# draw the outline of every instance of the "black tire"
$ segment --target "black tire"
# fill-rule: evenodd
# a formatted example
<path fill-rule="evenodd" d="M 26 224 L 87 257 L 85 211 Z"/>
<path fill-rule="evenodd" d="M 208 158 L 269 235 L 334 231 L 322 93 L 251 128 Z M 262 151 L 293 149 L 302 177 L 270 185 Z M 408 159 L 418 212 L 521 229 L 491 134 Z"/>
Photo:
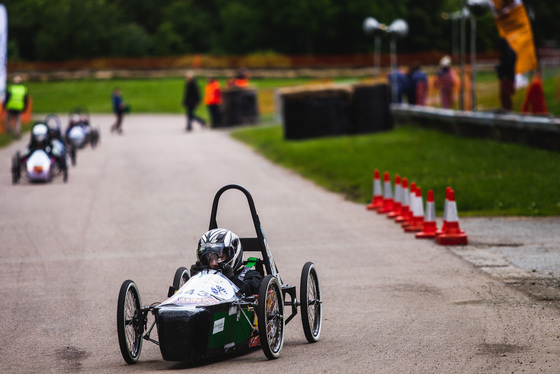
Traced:
<path fill-rule="evenodd" d="M 68 179 L 68 171 L 67 167 L 63 169 L 63 182 L 66 183 L 67 183 Z"/>
<path fill-rule="evenodd" d="M 302 270 L 300 285 L 301 314 L 304 333 L 309 343 L 313 343 L 318 341 L 321 332 L 322 316 L 322 304 L 320 288 L 318 276 L 314 264 L 311 262 L 307 262 L 304 266 Z"/>
<path fill-rule="evenodd" d="M 99 134 L 97 129 L 92 129 L 91 136 L 91 145 L 93 149 L 95 149 L 98 143 L 99 138 Z"/>
<path fill-rule="evenodd" d="M 279 357 L 283 346 L 285 321 L 284 318 L 284 306 L 282 290 L 277 278 L 272 275 L 267 275 L 262 282 L 259 290 L 257 310 L 258 324 L 260 341 L 263 351 L 268 359 L 275 359 Z"/>
<path fill-rule="evenodd" d="M 129 364 L 134 364 L 138 362 L 142 347 L 142 340 L 143 326 L 139 326 L 144 323 L 140 317 L 141 302 L 138 289 L 135 283 L 130 280 L 126 280 L 122 285 L 119 294 L 117 312 L 117 328 L 120 350 L 125 361 Z"/>
<path fill-rule="evenodd" d="M 76 164 L 76 151 L 74 147 L 71 147 L 70 150 L 70 155 L 72 166 L 75 166 Z"/>
<path fill-rule="evenodd" d="M 18 183 L 20 179 L 21 173 L 21 168 L 19 152 L 12 158 L 12 182 L 14 185 Z"/>
<path fill-rule="evenodd" d="M 179 267 L 176 271 L 176 272 L 174 276 L 173 283 L 172 285 L 175 290 L 179 290 L 190 278 L 190 274 L 189 270 L 184 267 Z"/>

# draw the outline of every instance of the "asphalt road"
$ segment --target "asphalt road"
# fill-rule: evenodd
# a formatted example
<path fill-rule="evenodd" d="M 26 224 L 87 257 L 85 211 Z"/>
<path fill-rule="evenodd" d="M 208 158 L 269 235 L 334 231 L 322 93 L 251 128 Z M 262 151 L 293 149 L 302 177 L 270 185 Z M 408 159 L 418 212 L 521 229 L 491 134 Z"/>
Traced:
<path fill-rule="evenodd" d="M 553 279 L 557 272 L 556 251 L 558 219 L 531 220 L 469 219 L 461 222 L 472 244 L 458 248 L 440 246 L 429 240 L 416 240 L 390 220 L 320 188 L 293 173 L 269 163 L 247 147 L 231 139 L 227 131 L 198 129 L 186 134 L 183 116 L 133 115 L 125 118 L 123 136 L 108 133 L 112 116 L 93 116 L 92 125 L 102 128 L 99 148 L 79 151 L 77 167 L 71 169 L 66 185 L 59 178 L 48 184 L 10 184 L 10 157 L 25 145 L 27 138 L 0 150 L 4 167 L 0 168 L 0 373 L 110 373 L 178 371 L 208 373 L 487 373 L 559 373 L 560 361 L 560 314 L 555 297 L 539 297 L 527 291 L 527 279 Z M 321 338 L 317 344 L 307 343 L 298 317 L 286 326 L 285 346 L 279 359 L 269 362 L 260 350 L 195 367 L 162 360 L 157 346 L 146 342 L 138 365 L 127 366 L 120 355 L 116 330 L 116 309 L 119 287 L 124 280 L 132 279 L 138 284 L 143 304 L 164 300 L 176 268 L 193 263 L 197 240 L 208 228 L 212 200 L 217 190 L 228 183 L 240 183 L 252 193 L 260 219 L 283 280 L 298 286 L 301 269 L 305 261 L 313 261 L 318 269 L 323 297 L 324 317 Z M 217 222 L 242 236 L 254 236 L 244 195 L 233 190 L 222 197 Z M 539 251 L 548 255 L 546 262 L 517 254 L 524 251 L 540 259 Z M 541 228 L 546 235 L 536 238 L 536 233 L 526 228 L 528 224 Z"/>

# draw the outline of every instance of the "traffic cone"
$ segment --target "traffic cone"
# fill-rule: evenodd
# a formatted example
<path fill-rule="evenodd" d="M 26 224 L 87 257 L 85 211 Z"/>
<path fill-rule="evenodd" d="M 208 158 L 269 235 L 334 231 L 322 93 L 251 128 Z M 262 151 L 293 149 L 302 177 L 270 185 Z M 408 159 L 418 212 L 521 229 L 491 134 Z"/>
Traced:
<path fill-rule="evenodd" d="M 393 219 L 400 215 L 402 204 L 402 193 L 401 178 L 398 174 L 395 178 L 394 195 L 394 200 L 393 207 L 392 211 L 388 213 L 387 218 Z"/>
<path fill-rule="evenodd" d="M 428 193 L 426 205 L 426 209 L 422 231 L 415 234 L 416 238 L 434 238 L 436 235 L 437 227 L 435 211 L 434 199 L 434 195 L 433 190 L 429 190 Z"/>
<path fill-rule="evenodd" d="M 448 203 L 450 195 L 450 194 L 453 190 L 452 191 L 451 187 L 447 187 L 446 190 L 446 196 L 445 200 L 444 207 L 443 221 L 441 229 L 436 231 L 436 236 L 442 234 L 446 228 L 447 223 L 446 220 L 448 209 Z"/>
<path fill-rule="evenodd" d="M 373 190 L 372 203 L 367 205 L 366 208 L 368 210 L 375 210 L 383 206 L 383 196 L 380 178 L 378 169 L 375 169 L 374 172 L 373 186 Z"/>
<path fill-rule="evenodd" d="M 383 197 L 383 206 L 377 210 L 379 214 L 384 214 L 392 211 L 394 201 L 392 195 L 391 183 L 388 172 L 384 172 L 384 181 L 383 192 L 384 190 Z"/>
<path fill-rule="evenodd" d="M 395 222 L 401 223 L 402 222 L 408 220 L 410 196 L 408 185 L 408 181 L 407 178 L 402 178 L 401 185 L 401 198 L 402 196 L 400 214 L 396 217 L 395 218 Z"/>
<path fill-rule="evenodd" d="M 401 224 L 403 228 L 407 226 L 411 223 L 413 216 L 413 204 L 416 198 L 416 183 L 412 182 L 409 190 L 408 205 L 409 207 L 408 212 Z"/>
<path fill-rule="evenodd" d="M 410 224 L 404 227 L 404 232 L 415 232 L 422 231 L 423 227 L 424 219 L 424 213 L 423 202 L 421 192 L 421 187 L 416 187 L 415 199 L 413 204 L 411 204 L 413 213 L 413 216 Z"/>
<path fill-rule="evenodd" d="M 467 236 L 464 231 L 461 230 L 459 226 L 457 209 L 454 192 L 453 190 L 450 190 L 449 194 L 447 212 L 444 218 L 446 223 L 445 228 L 442 233 L 436 236 L 436 243 L 443 245 L 463 245 L 468 244 L 468 240 Z"/>

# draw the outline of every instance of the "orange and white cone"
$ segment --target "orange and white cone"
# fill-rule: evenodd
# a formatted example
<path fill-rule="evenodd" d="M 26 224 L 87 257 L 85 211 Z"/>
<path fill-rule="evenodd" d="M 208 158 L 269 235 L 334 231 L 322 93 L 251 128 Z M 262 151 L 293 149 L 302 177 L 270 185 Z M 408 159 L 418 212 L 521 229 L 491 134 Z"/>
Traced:
<path fill-rule="evenodd" d="M 421 188 L 416 186 L 415 192 L 415 196 L 414 201 L 411 205 L 413 213 L 413 216 L 410 224 L 404 227 L 404 232 L 415 232 L 422 231 L 423 227 L 424 219 L 424 214 L 423 201 L 421 193 Z"/>
<path fill-rule="evenodd" d="M 375 210 L 382 207 L 383 205 L 383 196 L 380 177 L 379 172 L 376 168 L 374 171 L 373 186 L 373 191 L 372 202 L 366 206 L 367 211 L 368 210 Z"/>
<path fill-rule="evenodd" d="M 407 220 L 409 215 L 410 195 L 408 186 L 408 182 L 407 178 L 402 178 L 401 185 L 401 198 L 402 196 L 400 214 L 395 218 L 395 222 L 401 223 Z"/>
<path fill-rule="evenodd" d="M 451 187 L 447 187 L 446 190 L 446 196 L 445 200 L 444 207 L 443 221 L 441 229 L 436 231 L 436 236 L 442 234 L 445 229 L 446 229 L 447 221 L 446 223 L 446 218 L 448 214 L 448 204 L 450 196 L 450 193 L 453 191 Z"/>
<path fill-rule="evenodd" d="M 400 215 L 400 214 L 402 207 L 402 193 L 401 178 L 398 174 L 395 178 L 394 195 L 394 200 L 393 207 L 392 211 L 388 213 L 387 218 L 393 219 Z"/>
<path fill-rule="evenodd" d="M 405 218 L 405 220 L 403 220 L 401 224 L 403 228 L 411 224 L 411 223 L 413 219 L 413 204 L 416 198 L 416 183 L 412 182 L 410 186 L 409 193 L 408 203 L 409 207 L 408 212 Z"/>
<path fill-rule="evenodd" d="M 433 190 L 429 190 L 426 203 L 426 209 L 422 231 L 415 234 L 415 238 L 434 238 L 436 235 L 437 227 L 435 211 L 434 199 L 434 195 Z"/>
<path fill-rule="evenodd" d="M 463 245 L 468 244 L 468 240 L 467 236 L 464 231 L 461 230 L 459 225 L 457 207 L 455 199 L 454 191 L 452 189 L 449 193 L 448 205 L 447 210 L 446 217 L 444 217 L 446 223 L 445 228 L 441 234 L 436 235 L 436 243 L 443 245 Z"/>
<path fill-rule="evenodd" d="M 391 184 L 390 178 L 388 172 L 384 172 L 384 184 L 383 189 L 384 193 L 383 202 L 383 206 L 377 210 L 379 214 L 383 214 L 388 213 L 392 211 L 393 207 L 394 200 L 393 200 Z"/>

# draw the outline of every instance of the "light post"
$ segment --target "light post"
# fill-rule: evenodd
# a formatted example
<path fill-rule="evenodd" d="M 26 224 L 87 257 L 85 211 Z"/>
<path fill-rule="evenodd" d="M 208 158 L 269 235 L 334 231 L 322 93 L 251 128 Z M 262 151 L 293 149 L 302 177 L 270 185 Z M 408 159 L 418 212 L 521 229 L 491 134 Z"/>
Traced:
<path fill-rule="evenodd" d="M 380 75 L 380 48 L 381 46 L 380 31 L 387 29 L 384 24 L 380 24 L 374 17 L 369 17 L 364 20 L 363 27 L 365 34 L 374 34 L 374 74 L 377 79 Z"/>
<path fill-rule="evenodd" d="M 471 23 L 471 109 L 475 112 L 477 103 L 476 100 L 476 32 L 476 16 L 480 16 L 484 14 L 491 9 L 488 0 L 467 0 L 467 6 L 469 7 L 471 18 L 470 17 Z"/>
<path fill-rule="evenodd" d="M 390 79 L 392 96 L 392 101 L 397 102 L 397 82 L 395 81 L 397 77 L 395 73 L 397 68 L 396 45 L 396 41 L 397 37 L 405 37 L 408 33 L 408 24 L 403 19 L 397 19 L 388 26 L 380 23 L 373 17 L 369 17 L 364 20 L 363 27 L 365 34 L 374 34 L 375 38 L 374 62 L 375 70 L 375 74 L 379 77 L 380 69 L 380 59 L 379 55 L 380 51 L 380 35 L 379 31 L 385 31 L 390 35 L 391 71 L 389 75 Z"/>
<path fill-rule="evenodd" d="M 399 78 L 396 73 L 397 71 L 397 64 L 396 41 L 397 37 L 405 37 L 408 33 L 408 24 L 403 19 L 397 19 L 388 26 L 386 31 L 391 37 L 390 43 L 391 59 L 391 71 L 390 75 L 391 79 L 392 101 L 397 102 L 398 90 L 397 92 L 398 81 L 395 81 Z"/>

